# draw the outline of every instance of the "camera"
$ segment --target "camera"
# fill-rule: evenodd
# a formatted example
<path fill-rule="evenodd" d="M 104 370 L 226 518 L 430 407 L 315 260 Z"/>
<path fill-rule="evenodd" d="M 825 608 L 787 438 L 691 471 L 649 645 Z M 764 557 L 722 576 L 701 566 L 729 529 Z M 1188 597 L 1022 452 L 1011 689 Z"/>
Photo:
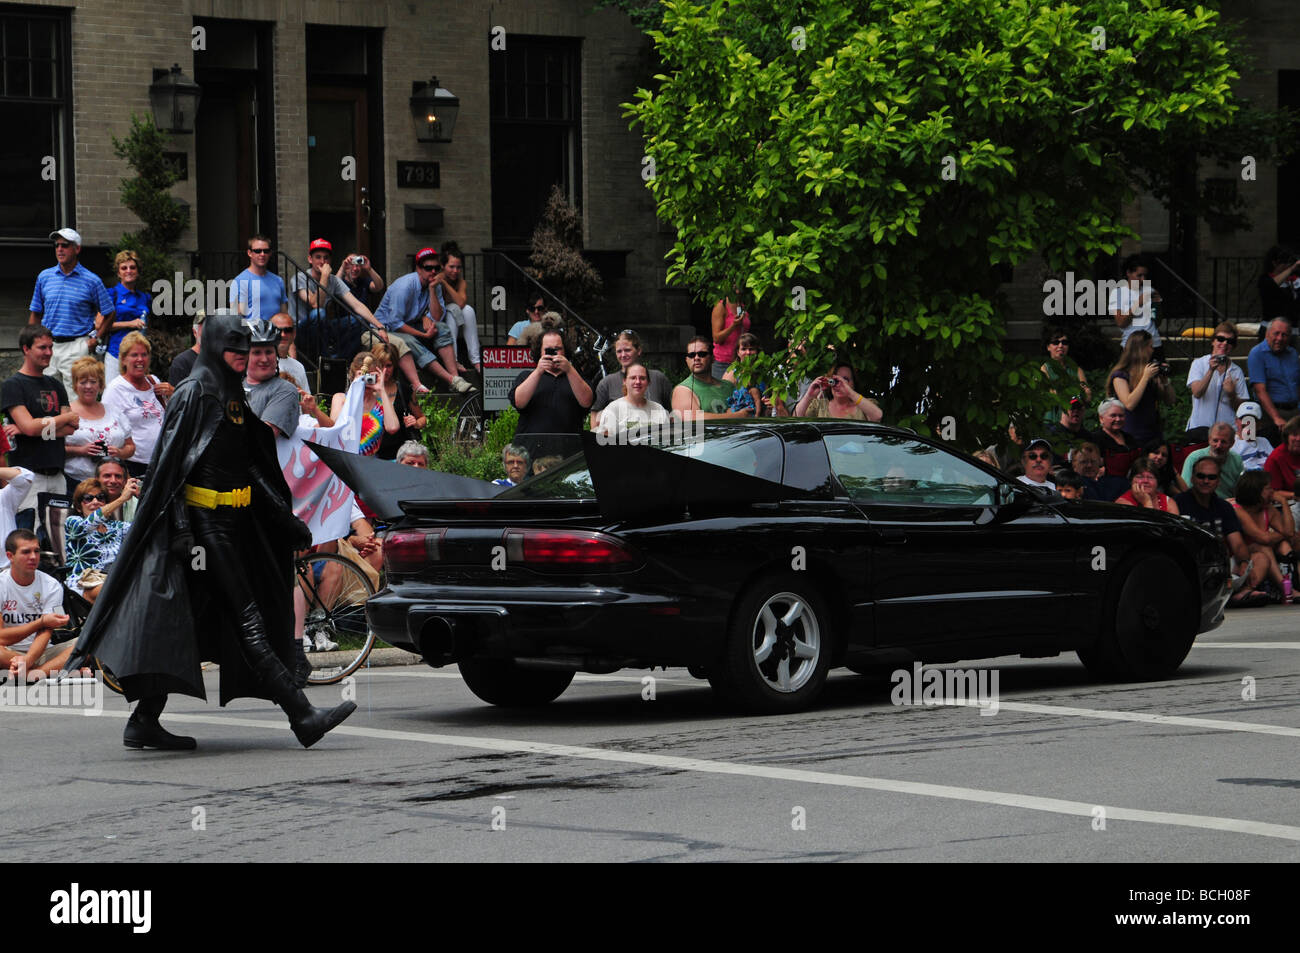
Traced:
<path fill-rule="evenodd" d="M 350 260 L 355 265 L 362 265 L 364 262 L 364 257 L 360 255 L 353 255 Z"/>
<path fill-rule="evenodd" d="M 548 347 L 544 349 L 545 356 L 553 357 L 559 354 L 561 349 L 558 347 Z"/>
<path fill-rule="evenodd" d="M 1228 364 L 1230 360 L 1229 355 L 1214 355 L 1212 358 L 1212 363 L 1217 366 L 1224 366 Z"/>
<path fill-rule="evenodd" d="M 363 383 L 367 386 L 375 386 L 378 382 L 378 375 L 374 373 L 367 373 L 362 376 Z"/>
<path fill-rule="evenodd" d="M 1168 376 L 1170 369 L 1170 365 L 1164 361 L 1159 364 L 1159 376 Z"/>

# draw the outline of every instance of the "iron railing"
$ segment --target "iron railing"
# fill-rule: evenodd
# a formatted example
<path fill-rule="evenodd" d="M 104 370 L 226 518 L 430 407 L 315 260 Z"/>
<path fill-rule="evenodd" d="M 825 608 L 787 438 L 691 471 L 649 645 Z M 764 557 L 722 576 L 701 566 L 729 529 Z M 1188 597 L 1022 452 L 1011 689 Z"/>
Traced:
<path fill-rule="evenodd" d="M 465 254 L 464 273 L 470 305 L 474 307 L 483 346 L 505 345 L 510 327 L 517 321 L 526 318 L 525 301 L 540 294 L 547 300 L 549 308 L 563 315 L 567 351 L 582 375 L 591 381 L 599 376 L 608 335 L 587 322 L 576 311 L 510 257 L 499 251 Z M 310 277 L 310 270 L 281 251 L 275 251 L 269 270 L 282 277 L 290 298 L 290 312 L 299 324 L 298 357 L 314 376 L 318 393 L 341 389 L 348 362 L 360 347 L 360 338 L 368 325 L 337 296 L 327 290 L 323 320 L 311 321 L 304 334 L 303 315 L 312 309 L 299 301 L 293 289 L 299 275 Z M 229 280 L 247 268 L 247 255 L 242 251 L 195 252 L 191 254 L 191 277 Z M 372 313 L 382 298 L 364 302 Z M 468 356 L 461 350 L 457 357 L 468 364 Z"/>

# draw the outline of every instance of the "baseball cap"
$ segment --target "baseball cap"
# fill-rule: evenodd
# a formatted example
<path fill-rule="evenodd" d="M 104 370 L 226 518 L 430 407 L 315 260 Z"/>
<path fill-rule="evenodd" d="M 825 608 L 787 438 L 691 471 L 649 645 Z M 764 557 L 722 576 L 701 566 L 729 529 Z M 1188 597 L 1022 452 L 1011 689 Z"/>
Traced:
<path fill-rule="evenodd" d="M 58 238 L 62 238 L 67 241 L 79 246 L 82 244 L 82 239 L 79 233 L 70 227 L 66 227 L 50 233 L 49 238 L 51 240 Z"/>
<path fill-rule="evenodd" d="M 1257 402 L 1251 401 L 1245 401 L 1237 408 L 1236 415 L 1238 419 L 1240 419 L 1248 416 L 1256 418 L 1257 420 L 1262 419 L 1263 415 L 1262 408 Z"/>
<path fill-rule="evenodd" d="M 431 257 L 437 257 L 439 253 L 438 253 L 437 249 L 430 247 L 425 247 L 416 252 L 415 257 L 415 262 L 418 266 L 424 259 Z"/>
<path fill-rule="evenodd" d="M 321 250 L 332 251 L 332 245 L 327 239 L 319 238 L 312 241 L 309 246 L 309 253 L 312 251 Z"/>
<path fill-rule="evenodd" d="M 1028 452 L 1040 446 L 1045 447 L 1051 453 L 1055 453 L 1050 443 L 1045 439 L 1040 437 L 1032 440 L 1030 442 L 1025 448 L 1024 452 Z"/>

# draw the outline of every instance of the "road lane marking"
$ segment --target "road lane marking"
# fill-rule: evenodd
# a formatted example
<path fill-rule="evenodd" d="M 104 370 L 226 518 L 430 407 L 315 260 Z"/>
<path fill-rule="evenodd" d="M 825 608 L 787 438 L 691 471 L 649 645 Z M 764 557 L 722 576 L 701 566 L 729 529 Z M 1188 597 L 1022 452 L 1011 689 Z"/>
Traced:
<path fill-rule="evenodd" d="M 669 770 L 746 777 L 903 794 L 1017 808 L 1091 819 L 1097 807 L 1104 807 L 1108 819 L 1244 834 L 1300 842 L 1300 827 L 1234 818 L 1144 810 L 1014 793 L 874 777 L 836 774 L 827 772 L 559 744 L 473 736 L 461 736 L 343 725 L 334 729 L 332 734 L 372 739 L 616 763 Z M 168 722 L 231 726 L 288 731 L 288 723 L 247 718 L 209 715 L 167 714 Z M 82 714 L 72 710 L 47 708 L 39 710 L 61 714 Z M 126 712 L 112 712 L 123 718 Z"/>
<path fill-rule="evenodd" d="M 1242 648 L 1265 649 L 1275 649 L 1300 650 L 1300 642 L 1235 642 L 1229 643 L 1207 642 L 1198 642 L 1193 644 L 1193 648 L 1204 648 L 1227 649 Z"/>
<path fill-rule="evenodd" d="M 1101 710 L 1007 701 L 997 702 L 997 709 L 1034 714 L 1058 715 L 1106 720 L 1172 725 L 1182 727 L 1274 735 L 1286 737 L 1300 737 L 1300 728 L 1259 723 L 1246 723 L 1228 720 L 1110 710 Z M 952 707 L 983 708 L 980 703 L 973 701 L 945 700 L 942 704 Z"/>
<path fill-rule="evenodd" d="M 671 678 L 658 675 L 634 676 L 602 675 L 583 673 L 575 673 L 574 683 L 589 682 L 628 683 L 643 684 L 644 677 L 653 677 L 656 684 L 675 684 L 703 686 L 708 684 L 691 678 Z M 388 667 L 368 669 L 368 675 L 388 677 L 440 678 L 461 680 L 461 675 L 457 672 L 431 671 L 392 671 Z"/>

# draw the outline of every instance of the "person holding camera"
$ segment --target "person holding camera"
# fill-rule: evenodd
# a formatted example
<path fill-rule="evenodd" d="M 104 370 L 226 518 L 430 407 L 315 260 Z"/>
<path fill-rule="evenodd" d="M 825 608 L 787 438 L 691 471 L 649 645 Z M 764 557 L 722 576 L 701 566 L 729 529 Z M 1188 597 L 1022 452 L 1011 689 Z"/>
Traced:
<path fill-rule="evenodd" d="M 875 402 L 859 394 L 854 388 L 853 368 L 845 362 L 839 362 L 832 369 L 831 373 L 815 380 L 798 402 L 794 411 L 794 417 L 811 417 L 850 419 L 879 422 L 884 414 Z"/>
<path fill-rule="evenodd" d="M 1175 398 L 1173 388 L 1168 379 L 1168 365 L 1153 359 L 1152 337 L 1148 332 L 1139 330 L 1133 332 L 1125 345 L 1118 362 L 1111 370 L 1107 386 L 1108 393 L 1122 403 L 1127 412 L 1125 430 L 1140 445 L 1163 436 L 1158 403 L 1174 404 Z"/>
<path fill-rule="evenodd" d="M 584 417 L 594 400 L 593 391 L 566 356 L 563 336 L 559 331 L 549 330 L 542 334 L 534 349 L 537 364 L 533 371 L 521 371 L 509 395 L 510 402 L 520 413 L 516 434 L 579 434 L 582 430 Z"/>
<path fill-rule="evenodd" d="M 1244 374 L 1232 361 L 1230 355 L 1237 342 L 1237 332 L 1234 324 L 1225 322 L 1215 327 L 1211 353 L 1197 358 L 1192 362 L 1187 380 L 1193 399 L 1192 411 L 1186 428 L 1189 432 L 1209 427 L 1216 423 L 1234 423 L 1236 407 L 1249 396 Z"/>
<path fill-rule="evenodd" d="M 345 404 L 347 387 L 360 375 L 365 383 L 363 408 L 357 452 L 364 456 L 372 456 L 378 453 L 385 434 L 396 434 L 401 431 L 403 423 L 396 410 L 387 389 L 388 380 L 393 371 L 384 351 L 384 364 L 378 365 L 375 351 L 362 351 L 355 356 L 350 366 L 344 391 L 333 394 L 329 419 L 338 420 Z"/>

